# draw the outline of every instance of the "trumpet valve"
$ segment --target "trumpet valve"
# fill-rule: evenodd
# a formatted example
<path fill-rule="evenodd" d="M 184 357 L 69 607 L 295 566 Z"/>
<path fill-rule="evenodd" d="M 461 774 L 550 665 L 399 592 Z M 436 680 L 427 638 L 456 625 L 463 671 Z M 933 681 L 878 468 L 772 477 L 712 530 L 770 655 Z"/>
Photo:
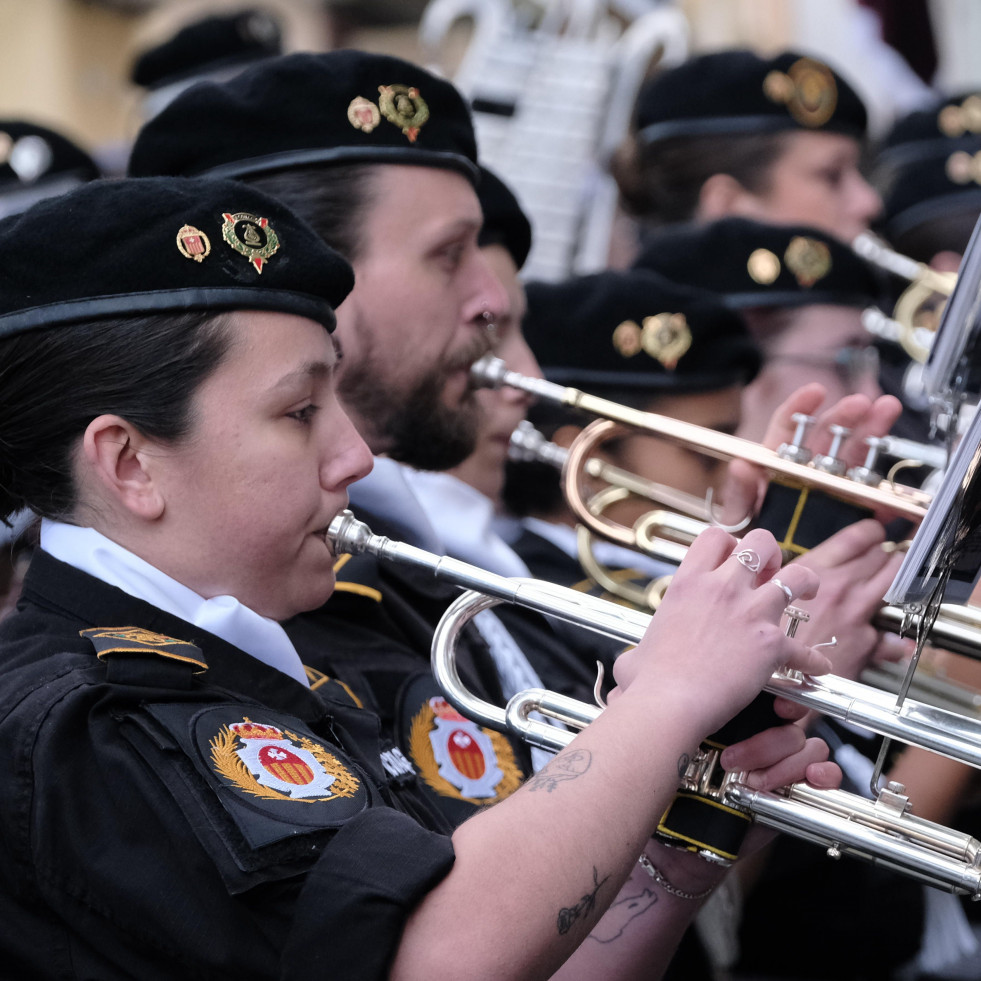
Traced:
<path fill-rule="evenodd" d="M 867 437 L 865 441 L 868 447 L 866 458 L 862 465 L 850 469 L 846 474 L 849 478 L 871 486 L 877 486 L 882 479 L 876 468 L 879 456 L 887 443 L 886 439 L 878 437 Z"/>
<path fill-rule="evenodd" d="M 801 623 L 806 623 L 811 619 L 808 611 L 792 606 L 787 606 L 784 611 L 784 615 L 788 618 L 785 630 L 785 635 L 790 638 L 794 637 Z M 796 682 L 802 682 L 804 678 L 804 672 L 783 667 L 776 673 L 781 677 Z"/>
<path fill-rule="evenodd" d="M 790 443 L 783 443 L 778 449 L 778 453 L 783 459 L 802 464 L 808 463 L 811 458 L 811 452 L 803 445 L 807 432 L 816 421 L 815 417 L 802 413 L 794 413 L 791 420 L 796 424 L 795 431 Z"/>
<path fill-rule="evenodd" d="M 815 457 L 813 462 L 816 469 L 838 476 L 845 475 L 846 465 L 839 455 L 842 442 L 852 432 L 849 428 L 839 425 L 832 425 L 828 428 L 832 436 L 832 441 L 827 454 L 820 454 Z"/>

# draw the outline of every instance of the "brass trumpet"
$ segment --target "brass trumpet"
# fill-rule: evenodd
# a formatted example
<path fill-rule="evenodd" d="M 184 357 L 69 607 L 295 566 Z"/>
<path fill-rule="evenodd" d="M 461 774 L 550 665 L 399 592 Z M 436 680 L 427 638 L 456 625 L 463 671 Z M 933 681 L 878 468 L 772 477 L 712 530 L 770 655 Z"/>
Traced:
<path fill-rule="evenodd" d="M 603 709 L 540 688 L 519 693 L 503 708 L 475 697 L 463 685 L 455 662 L 455 643 L 461 629 L 477 612 L 507 601 L 632 644 L 640 640 L 650 621 L 650 615 L 533 579 L 511 579 L 371 533 L 370 529 L 346 510 L 332 522 L 328 534 L 336 554 L 366 552 L 387 560 L 423 569 L 466 590 L 444 613 L 433 638 L 432 669 L 446 697 L 461 713 L 483 725 L 515 733 L 533 745 L 558 751 L 599 715 Z M 883 865 L 935 887 L 976 899 L 981 897 L 981 844 L 971 837 L 913 816 L 902 785 L 891 784 L 873 801 L 841 791 L 819 791 L 799 783 L 780 793 L 757 792 L 740 782 L 738 774 L 727 774 L 714 790 L 722 806 L 736 808 L 785 833 L 823 845 L 833 857 L 847 854 Z M 816 678 L 790 672 L 774 674 L 765 689 L 826 714 L 981 768 L 981 723 L 909 700 L 899 709 L 886 693 L 832 676 Z M 696 759 L 685 780 L 704 782 L 711 761 Z M 560 727 L 531 717 L 533 712 L 557 721 Z"/>
<path fill-rule="evenodd" d="M 804 487 L 822 491 L 835 498 L 871 510 L 883 509 L 913 521 L 922 520 L 930 497 L 917 490 L 875 480 L 868 483 L 843 476 L 833 462 L 833 452 L 818 458 L 813 462 L 803 463 L 750 441 L 666 416 L 632 409 L 623 405 L 541 379 L 528 377 L 509 370 L 501 359 L 487 355 L 472 366 L 471 376 L 475 384 L 493 388 L 508 386 L 524 391 L 546 400 L 579 409 L 612 422 L 619 423 L 722 460 L 743 459 L 761 468 L 768 476 Z M 587 456 L 591 447 L 585 446 L 580 451 Z"/>
<path fill-rule="evenodd" d="M 661 498 L 647 493 L 647 482 L 633 475 L 631 481 L 623 478 L 624 471 L 587 468 L 588 454 L 605 433 L 600 427 L 610 425 L 599 420 L 586 429 L 596 428 L 593 435 L 581 444 L 578 438 L 569 450 L 548 442 L 540 432 L 534 438 L 526 425 L 518 436 L 514 458 L 548 463 L 562 471 L 566 498 L 580 523 L 577 531 L 579 560 L 586 574 L 604 590 L 644 609 L 654 609 L 663 590 L 664 582 L 658 581 L 642 586 L 616 579 L 593 558 L 591 535 L 597 535 L 674 566 L 680 563 L 694 539 L 710 525 L 707 521 L 654 508 L 629 528 L 602 517 L 604 509 L 628 493 L 637 493 L 660 503 Z M 981 659 L 981 608 L 943 603 L 927 637 L 931 644 L 957 654 Z M 609 479 L 611 485 L 586 499 L 569 491 L 576 483 L 572 467 L 581 467 L 603 479 Z M 899 607 L 885 606 L 875 615 L 874 624 L 881 630 L 902 635 L 906 630 L 905 612 Z M 701 501 L 703 515 L 709 506 Z M 685 495 L 692 503 L 699 499 Z"/>

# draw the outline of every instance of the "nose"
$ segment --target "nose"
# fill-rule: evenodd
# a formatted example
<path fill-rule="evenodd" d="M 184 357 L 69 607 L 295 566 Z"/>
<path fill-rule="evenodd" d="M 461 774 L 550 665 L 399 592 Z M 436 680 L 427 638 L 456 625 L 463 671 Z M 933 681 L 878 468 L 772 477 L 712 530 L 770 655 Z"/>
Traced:
<path fill-rule="evenodd" d="M 338 405 L 335 423 L 326 435 L 327 446 L 321 468 L 321 483 L 325 490 L 336 491 L 346 489 L 350 484 L 366 476 L 373 468 L 374 458 L 369 447 L 357 430 L 347 413 Z"/>
<path fill-rule="evenodd" d="M 856 170 L 854 184 L 852 192 L 853 204 L 852 210 L 857 219 L 863 222 L 866 227 L 879 215 L 883 208 L 883 201 L 877 190 L 870 184 L 860 172 Z"/>
<path fill-rule="evenodd" d="M 473 257 L 473 271 L 467 298 L 465 313 L 467 322 L 483 327 L 500 319 L 508 312 L 509 298 L 505 287 L 488 263 L 479 249 L 475 249 Z"/>

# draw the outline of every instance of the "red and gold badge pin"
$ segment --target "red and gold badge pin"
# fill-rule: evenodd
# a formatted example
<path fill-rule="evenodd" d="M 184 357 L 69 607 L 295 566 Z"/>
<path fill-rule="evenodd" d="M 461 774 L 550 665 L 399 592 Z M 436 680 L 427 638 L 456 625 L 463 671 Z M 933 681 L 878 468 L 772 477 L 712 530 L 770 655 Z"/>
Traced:
<path fill-rule="evenodd" d="M 207 235 L 199 229 L 186 223 L 179 231 L 176 238 L 177 246 L 181 254 L 186 258 L 191 259 L 199 263 L 211 253 L 211 244 Z"/>
<path fill-rule="evenodd" d="M 280 245 L 278 237 L 266 219 L 245 213 L 223 213 L 222 235 L 225 242 L 236 251 L 248 258 L 260 274 L 265 262 L 278 251 Z"/>

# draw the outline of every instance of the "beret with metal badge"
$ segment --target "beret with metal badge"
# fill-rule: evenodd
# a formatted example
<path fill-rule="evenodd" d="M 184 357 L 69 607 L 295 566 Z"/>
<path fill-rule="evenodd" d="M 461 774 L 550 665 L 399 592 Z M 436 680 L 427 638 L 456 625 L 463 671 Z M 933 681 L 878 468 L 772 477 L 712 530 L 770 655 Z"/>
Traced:
<path fill-rule="evenodd" d="M 557 282 L 529 282 L 526 287 L 528 309 L 523 324 L 525 337 L 549 381 L 580 388 L 617 387 L 680 393 L 714 390 L 750 381 L 760 369 L 761 356 L 741 317 L 709 293 L 674 284 L 648 270 L 606 270 Z"/>
<path fill-rule="evenodd" d="M 360 163 L 414 164 L 452 169 L 477 182 L 477 148 L 470 111 L 460 92 L 449 82 L 416 65 L 393 56 L 347 49 L 320 53 L 301 52 L 263 60 L 225 82 L 200 82 L 181 93 L 139 131 L 130 155 L 130 176 L 167 175 L 241 177 L 306 166 Z"/>
<path fill-rule="evenodd" d="M 335 324 L 334 310 L 354 286 L 352 267 L 305 223 L 275 199 L 240 182 L 181 178 L 95 180 L 62 195 L 41 201 L 23 213 L 0 221 L 0 337 L 90 320 L 198 311 L 263 310 L 293 314 L 318 321 L 331 331 Z"/>
<path fill-rule="evenodd" d="M 792 130 L 826 131 L 862 138 L 867 130 L 867 112 L 861 99 L 848 82 L 821 60 L 795 51 L 785 51 L 767 59 L 747 50 L 733 49 L 698 55 L 651 78 L 641 89 L 635 105 L 635 124 L 640 142 L 648 146 L 671 137 L 768 133 Z"/>
<path fill-rule="evenodd" d="M 834 236 L 808 226 L 771 224 L 740 217 L 729 217 L 706 223 L 686 223 L 651 232 L 634 261 L 635 267 L 652 270 L 673 281 L 712 292 L 731 308 L 793 306 L 825 304 L 864 308 L 886 302 L 885 279 L 875 268 Z"/>

